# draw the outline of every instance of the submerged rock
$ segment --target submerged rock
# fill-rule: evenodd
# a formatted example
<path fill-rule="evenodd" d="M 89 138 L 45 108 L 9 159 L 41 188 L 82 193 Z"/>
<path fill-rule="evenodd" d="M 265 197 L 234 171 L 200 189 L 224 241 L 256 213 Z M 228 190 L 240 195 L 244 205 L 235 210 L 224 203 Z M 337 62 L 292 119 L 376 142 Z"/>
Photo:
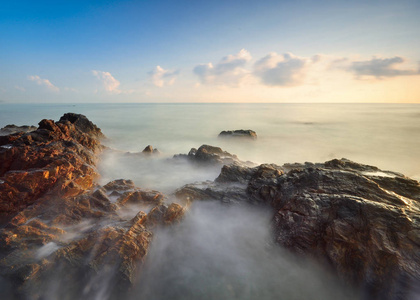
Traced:
<path fill-rule="evenodd" d="M 276 242 L 296 253 L 311 256 L 331 267 L 345 280 L 365 290 L 370 299 L 406 299 L 411 291 L 420 281 L 420 186 L 418 182 L 393 172 L 382 171 L 375 167 L 359 164 L 345 159 L 328 161 L 324 164 L 296 164 L 283 166 L 267 165 L 251 168 L 236 165 L 224 166 L 219 177 L 214 182 L 185 186 L 177 191 L 176 196 L 190 200 L 217 199 L 227 203 L 248 202 L 271 206 L 273 210 L 272 226 Z"/>
<path fill-rule="evenodd" d="M 222 131 L 218 136 L 218 137 L 225 138 L 243 138 L 255 140 L 257 139 L 257 135 L 255 131 L 248 129 L 249 130 L 244 130 L 240 129 L 242 130 L 226 131 Z"/>

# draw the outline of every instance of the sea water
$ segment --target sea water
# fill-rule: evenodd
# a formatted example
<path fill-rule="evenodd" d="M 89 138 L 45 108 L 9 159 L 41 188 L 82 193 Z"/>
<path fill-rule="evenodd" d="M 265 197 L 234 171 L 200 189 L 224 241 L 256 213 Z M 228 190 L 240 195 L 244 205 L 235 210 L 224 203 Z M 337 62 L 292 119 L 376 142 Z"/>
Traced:
<path fill-rule="evenodd" d="M 84 114 L 103 131 L 107 138 L 103 143 L 115 150 L 103 152 L 98 167 L 102 184 L 118 178 L 133 179 L 138 187 L 158 190 L 169 195 L 184 184 L 216 179 L 221 167 L 202 168 L 171 159 L 174 154 L 184 153 L 203 144 L 218 146 L 242 159 L 258 163 L 319 162 L 344 157 L 358 162 L 377 166 L 382 169 L 400 172 L 415 179 L 420 179 L 420 105 L 396 104 L 73 104 L 37 104 L 0 104 L 0 127 L 10 124 L 23 125 L 35 125 L 43 118 L 58 120 L 66 111 Z M 181 224 L 157 232 L 132 293 L 129 299 L 358 299 L 358 292 L 347 290 L 330 274 L 309 261 L 303 261 L 272 243 L 270 232 L 271 212 L 255 207 L 227 207 L 215 201 L 193 203 Z M 251 129 L 257 132 L 258 138 L 254 140 L 219 139 L 221 130 Z M 159 149 L 160 155 L 147 157 L 134 154 L 142 151 L 147 144 Z M 109 292 L 105 286 L 86 298 L 108 299 Z M 45 295 L 47 300 L 60 296 L 60 282 L 53 282 L 54 293 Z"/>
<path fill-rule="evenodd" d="M 35 125 L 43 118 L 58 120 L 65 112 L 72 112 L 84 114 L 99 127 L 108 138 L 104 143 L 121 151 L 140 152 L 149 144 L 160 150 L 162 159 L 180 153 L 187 153 L 193 147 L 197 148 L 203 144 L 218 146 L 224 150 L 237 155 L 240 159 L 261 163 L 323 162 L 335 158 L 346 158 L 361 163 L 373 165 L 385 170 L 400 172 L 409 177 L 420 180 L 420 105 L 416 104 L 0 104 L 0 127 L 10 124 L 23 125 Z M 217 138 L 221 130 L 250 129 L 255 130 L 259 138 L 255 141 L 235 141 Z"/>

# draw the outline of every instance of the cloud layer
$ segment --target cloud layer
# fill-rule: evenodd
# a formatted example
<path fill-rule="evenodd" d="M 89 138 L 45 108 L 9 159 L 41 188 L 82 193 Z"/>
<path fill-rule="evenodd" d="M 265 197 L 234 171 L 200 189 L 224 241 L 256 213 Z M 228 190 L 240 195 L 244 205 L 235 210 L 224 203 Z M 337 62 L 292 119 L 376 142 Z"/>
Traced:
<path fill-rule="evenodd" d="M 225 57 L 218 63 L 214 65 L 211 63 L 197 65 L 193 70 L 194 74 L 197 75 L 200 80 L 202 84 L 211 84 L 234 85 L 239 85 L 244 78 L 249 74 L 249 71 L 245 70 L 244 67 L 252 58 L 250 54 L 247 50 L 243 49 L 234 55 L 229 55 Z"/>
<path fill-rule="evenodd" d="M 395 66 L 401 64 L 405 61 L 402 57 L 396 56 L 391 58 L 374 58 L 370 60 L 366 61 L 356 61 L 351 63 L 349 70 L 353 72 L 357 77 L 364 76 L 372 76 L 377 78 L 390 77 L 413 75 L 419 74 L 419 71 L 415 70 L 410 70 L 396 69 Z"/>
<path fill-rule="evenodd" d="M 175 81 L 177 77 L 179 74 L 179 70 L 172 71 L 170 70 L 166 70 L 161 67 L 158 64 L 154 70 L 148 73 L 154 85 L 158 87 L 164 87 L 162 86 L 172 85 Z"/>
<path fill-rule="evenodd" d="M 309 63 L 316 62 L 319 58 L 317 55 L 313 60 L 306 58 L 296 56 L 290 53 L 279 55 L 277 53 L 273 52 L 264 57 L 255 63 L 254 68 L 254 74 L 259 77 L 262 83 L 269 86 L 293 86 L 302 83 L 305 76 L 305 68 Z"/>
<path fill-rule="evenodd" d="M 47 79 L 43 79 L 41 78 L 37 75 L 30 75 L 32 76 L 28 76 L 28 79 L 35 82 L 39 85 L 45 86 L 46 87 L 50 90 L 55 92 L 59 92 L 60 90 L 59 88 L 54 85 Z"/>
<path fill-rule="evenodd" d="M 92 74 L 98 78 L 101 81 L 104 88 L 106 92 L 118 94 L 122 91 L 118 89 L 120 85 L 120 82 L 116 79 L 108 72 L 93 70 L 92 69 Z"/>

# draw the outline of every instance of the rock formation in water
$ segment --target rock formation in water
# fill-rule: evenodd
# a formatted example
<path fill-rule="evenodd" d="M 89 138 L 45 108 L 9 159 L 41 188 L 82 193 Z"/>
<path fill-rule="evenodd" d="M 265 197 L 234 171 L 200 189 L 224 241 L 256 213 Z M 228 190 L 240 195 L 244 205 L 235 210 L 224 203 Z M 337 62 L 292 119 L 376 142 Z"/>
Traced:
<path fill-rule="evenodd" d="M 183 216 L 184 208 L 177 204 L 164 204 L 165 196 L 158 192 L 142 190 L 134 186 L 133 182 L 128 180 L 119 180 L 111 182 L 104 186 L 98 186 L 95 182 L 98 176 L 96 169 L 97 155 L 103 148 L 99 140 L 104 136 L 100 130 L 83 115 L 66 114 L 57 122 L 42 119 L 37 130 L 29 133 L 20 132 L 15 134 L 0 137 L 0 209 L 2 226 L 0 230 L 0 276 L 12 285 L 12 291 L 18 298 L 33 299 L 51 298 L 70 299 L 88 297 L 99 293 L 101 288 L 107 288 L 110 293 L 126 289 L 133 282 L 138 264 L 146 255 L 153 233 L 153 228 L 159 225 L 167 225 L 179 221 Z M 53 277 L 65 290 L 55 291 L 48 284 Z M 110 280 L 107 284 L 103 285 L 103 280 Z M 143 210 L 150 210 L 147 214 Z"/>
<path fill-rule="evenodd" d="M 270 206 L 273 210 L 272 229 L 276 242 L 296 253 L 312 256 L 325 265 L 329 266 L 348 282 L 363 289 L 369 299 L 405 299 L 420 281 L 420 186 L 418 182 L 397 173 L 382 171 L 375 167 L 359 164 L 345 159 L 329 161 L 323 164 L 291 164 L 280 166 L 266 164 L 251 168 L 236 164 L 224 166 L 218 178 L 212 183 L 187 185 L 177 191 L 177 196 L 189 200 L 217 199 L 229 203 L 247 202 Z"/>
<path fill-rule="evenodd" d="M 218 136 L 218 137 L 225 138 L 243 138 L 250 139 L 254 140 L 257 139 L 257 135 L 255 131 L 251 130 L 244 130 L 240 129 L 242 130 L 226 131 L 222 131 Z"/>
<path fill-rule="evenodd" d="M 154 154 L 160 154 L 160 152 L 156 147 L 155 149 L 150 145 L 146 146 L 143 150 L 142 153 L 147 155 Z"/>
<path fill-rule="evenodd" d="M 234 163 L 238 163 L 249 166 L 254 166 L 255 164 L 251 162 L 244 162 L 240 160 L 237 156 L 226 151 L 224 151 L 219 147 L 212 146 L 208 145 L 202 145 L 197 149 L 192 147 L 188 154 L 179 154 L 174 156 L 174 159 L 186 159 L 191 162 L 195 164 L 203 166 L 210 165 L 229 165 Z"/>

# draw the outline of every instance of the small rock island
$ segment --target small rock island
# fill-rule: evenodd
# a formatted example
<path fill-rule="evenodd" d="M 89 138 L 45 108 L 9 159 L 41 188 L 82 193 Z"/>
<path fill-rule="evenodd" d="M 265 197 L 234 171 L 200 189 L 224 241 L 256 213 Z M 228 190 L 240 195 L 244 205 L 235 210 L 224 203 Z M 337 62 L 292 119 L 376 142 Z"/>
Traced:
<path fill-rule="evenodd" d="M 255 131 L 248 129 L 249 130 L 244 130 L 240 129 L 242 130 L 224 131 L 220 132 L 220 133 L 218 136 L 218 137 L 223 138 L 239 138 L 255 140 L 257 139 L 257 135 Z"/>

